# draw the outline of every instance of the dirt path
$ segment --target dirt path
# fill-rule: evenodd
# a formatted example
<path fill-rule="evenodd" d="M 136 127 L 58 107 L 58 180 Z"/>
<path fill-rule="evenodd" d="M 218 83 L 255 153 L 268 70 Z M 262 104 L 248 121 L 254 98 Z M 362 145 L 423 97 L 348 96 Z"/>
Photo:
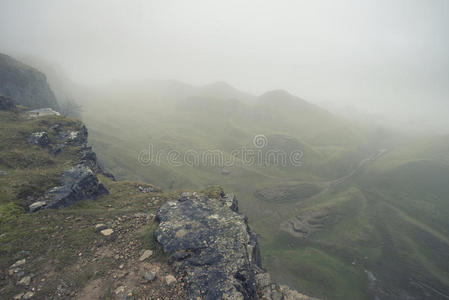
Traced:
<path fill-rule="evenodd" d="M 326 193 L 331 189 L 346 182 L 350 179 L 361 169 L 369 163 L 377 160 L 387 152 L 387 149 L 380 149 L 368 157 L 363 159 L 350 171 L 345 175 L 333 180 L 324 182 L 319 182 L 320 184 L 324 184 L 325 186 L 321 191 L 314 195 L 305 199 L 302 199 L 283 208 L 278 209 L 274 210 L 280 220 L 285 219 L 279 226 L 280 230 L 286 231 L 295 236 L 303 237 L 308 235 L 311 231 L 306 232 L 308 233 L 297 232 L 299 230 L 294 228 L 297 227 L 297 224 L 303 224 L 303 221 L 297 220 L 297 215 L 301 212 L 304 202 L 310 202 L 320 197 Z M 318 212 L 309 212 L 308 215 L 312 214 L 311 219 L 315 218 L 314 214 L 321 214 Z"/>

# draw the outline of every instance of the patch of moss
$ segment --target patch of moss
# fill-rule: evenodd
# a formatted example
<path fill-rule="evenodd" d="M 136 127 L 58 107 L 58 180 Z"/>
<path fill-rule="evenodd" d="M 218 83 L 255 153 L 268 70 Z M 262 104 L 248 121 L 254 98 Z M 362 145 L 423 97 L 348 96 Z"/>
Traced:
<path fill-rule="evenodd" d="M 24 213 L 24 209 L 16 204 L 12 202 L 10 202 L 6 204 L 0 204 L 0 224 L 4 222 L 8 222 L 16 218 L 20 215 Z"/>

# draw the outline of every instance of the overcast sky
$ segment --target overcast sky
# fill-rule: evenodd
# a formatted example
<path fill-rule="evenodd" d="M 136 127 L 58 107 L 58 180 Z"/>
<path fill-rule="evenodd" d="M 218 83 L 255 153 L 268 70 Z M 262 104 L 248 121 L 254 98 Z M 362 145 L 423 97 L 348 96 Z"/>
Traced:
<path fill-rule="evenodd" d="M 9 54 L 30 54 L 58 63 L 74 81 L 82 83 L 96 83 L 113 79 L 176 79 L 195 84 L 225 81 L 241 89 L 257 94 L 267 90 L 281 88 L 315 102 L 335 101 L 339 103 L 356 103 L 360 106 L 383 107 L 387 104 L 396 109 L 406 107 L 417 112 L 426 107 L 449 116 L 449 0 L 276 0 L 270 1 L 214 0 L 162 0 L 158 1 L 80 0 L 67 1 L 55 0 L 0 0 L 0 51 Z"/>

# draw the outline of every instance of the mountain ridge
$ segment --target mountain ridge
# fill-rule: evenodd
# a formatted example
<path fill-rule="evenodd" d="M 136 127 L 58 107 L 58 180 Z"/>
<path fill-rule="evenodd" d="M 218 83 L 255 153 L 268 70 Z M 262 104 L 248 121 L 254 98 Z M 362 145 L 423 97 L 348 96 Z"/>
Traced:
<path fill-rule="evenodd" d="M 0 93 L 13 99 L 19 104 L 36 109 L 49 107 L 58 111 L 59 106 L 55 97 L 47 82 L 46 76 L 36 69 L 16 60 L 9 56 L 0 53 Z"/>

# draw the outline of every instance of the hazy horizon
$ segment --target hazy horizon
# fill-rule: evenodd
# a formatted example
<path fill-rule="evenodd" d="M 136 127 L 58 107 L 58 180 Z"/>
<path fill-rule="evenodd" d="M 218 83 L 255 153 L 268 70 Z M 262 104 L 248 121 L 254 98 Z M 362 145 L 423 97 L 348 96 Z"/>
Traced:
<path fill-rule="evenodd" d="M 298 299 L 372 300 L 449 299 L 449 0 L 193 0 L 0 0 L 0 271 L 0 299 L 51 299 L 55 298 L 94 299 Z"/>
<path fill-rule="evenodd" d="M 193 3 L 181 1 L 51 1 L 1 1 L 0 3 L 0 52 L 15 56 L 28 55 L 44 59 L 61 67 L 72 81 L 82 84 L 94 85 L 115 80 L 174 79 L 199 86 L 221 80 L 241 90 L 258 95 L 268 90 L 283 89 L 312 102 L 328 106 L 351 107 L 367 112 L 404 116 L 443 123 L 449 110 L 449 2 L 442 0 L 424 1 L 420 0 L 376 1 L 247 1 L 243 3 L 236 1 L 215 2 L 202 0 Z"/>

